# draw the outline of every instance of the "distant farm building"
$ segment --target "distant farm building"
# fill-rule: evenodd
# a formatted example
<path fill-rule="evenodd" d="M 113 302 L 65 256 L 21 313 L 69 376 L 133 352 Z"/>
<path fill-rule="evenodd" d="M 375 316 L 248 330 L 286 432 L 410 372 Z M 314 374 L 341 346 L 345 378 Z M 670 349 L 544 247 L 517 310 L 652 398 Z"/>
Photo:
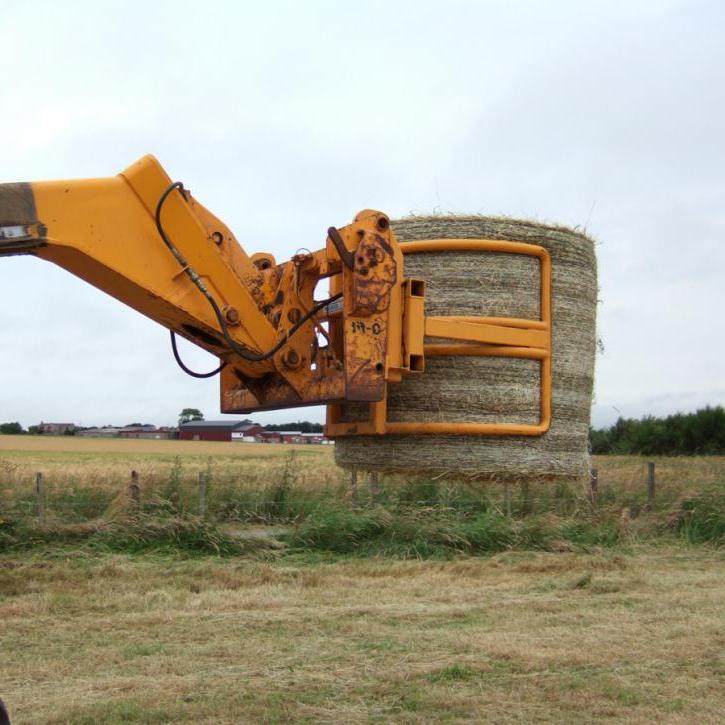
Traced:
<path fill-rule="evenodd" d="M 76 430 L 75 435 L 80 437 L 109 438 L 150 439 L 152 440 L 173 439 L 178 437 L 178 429 L 169 427 L 163 427 L 157 428 L 152 425 L 143 425 L 141 426 L 134 426 L 118 427 L 108 426 L 100 428 L 96 427 Z"/>
<path fill-rule="evenodd" d="M 261 426 L 248 420 L 242 421 L 194 421 L 185 423 L 180 426 L 179 438 L 183 440 L 222 441 L 230 441 L 244 443 L 252 443 L 325 444 L 330 442 L 320 433 L 303 433 L 299 431 L 283 431 L 267 430 Z"/>
<path fill-rule="evenodd" d="M 101 437 L 105 438 L 118 437 L 121 428 L 117 427 L 108 426 L 100 428 L 98 427 L 84 429 L 76 431 L 76 436 L 85 437 Z"/>
<path fill-rule="evenodd" d="M 304 433 L 300 431 L 286 431 L 264 430 L 256 436 L 259 442 L 274 443 L 303 444 L 328 444 L 330 441 L 321 433 Z"/>
<path fill-rule="evenodd" d="M 118 437 L 136 439 L 151 439 L 153 440 L 177 438 L 177 429 L 165 427 L 157 428 L 152 425 L 142 425 L 140 426 L 128 426 L 119 430 Z"/>
<path fill-rule="evenodd" d="M 184 440 L 223 441 L 242 440 L 249 438 L 254 439 L 258 431 L 264 431 L 261 426 L 245 421 L 191 421 L 180 426 L 179 439 Z"/>
<path fill-rule="evenodd" d="M 64 435 L 68 433 L 72 433 L 77 429 L 74 423 L 50 423 L 40 422 L 39 429 L 40 433 L 47 435 Z"/>
<path fill-rule="evenodd" d="M 258 442 L 261 434 L 265 432 L 261 425 L 251 423 L 244 423 L 233 430 L 231 440 L 237 442 Z"/>

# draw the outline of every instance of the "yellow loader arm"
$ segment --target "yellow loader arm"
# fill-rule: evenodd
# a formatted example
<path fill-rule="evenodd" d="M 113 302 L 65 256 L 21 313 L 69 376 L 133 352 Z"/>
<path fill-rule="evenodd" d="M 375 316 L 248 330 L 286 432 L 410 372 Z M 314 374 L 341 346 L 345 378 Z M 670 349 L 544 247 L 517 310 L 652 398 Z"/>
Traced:
<path fill-rule="evenodd" d="M 446 354 L 445 345 L 424 345 L 424 337 L 458 340 L 448 354 L 530 354 L 548 360 L 549 322 L 483 318 L 423 317 L 424 282 L 403 279 L 403 246 L 398 244 L 385 213 L 364 209 L 346 227 L 329 229 L 323 249 L 298 254 L 281 265 L 268 253 L 246 254 L 226 225 L 196 201 L 180 183 L 173 183 L 153 156 L 147 155 L 115 177 L 83 180 L 0 184 L 0 256 L 25 254 L 52 261 L 169 329 L 173 335 L 181 335 L 220 358 L 222 413 L 233 413 L 328 403 L 328 434 L 343 435 L 396 432 L 385 416 L 387 384 L 400 382 L 404 375 L 424 372 L 424 354 Z M 513 428 L 474 423 L 448 433 L 538 435 L 549 427 L 542 404 L 542 425 Z M 339 404 L 347 401 L 369 402 L 369 418 L 356 423 L 342 423 Z M 545 249 L 496 241 L 499 250 L 538 255 L 542 260 L 542 294 L 547 261 Z M 318 301 L 313 297 L 318 282 L 330 277 L 331 297 Z M 435 424 L 420 423 L 399 432 L 441 432 Z M 453 240 L 469 245 L 473 240 Z"/>

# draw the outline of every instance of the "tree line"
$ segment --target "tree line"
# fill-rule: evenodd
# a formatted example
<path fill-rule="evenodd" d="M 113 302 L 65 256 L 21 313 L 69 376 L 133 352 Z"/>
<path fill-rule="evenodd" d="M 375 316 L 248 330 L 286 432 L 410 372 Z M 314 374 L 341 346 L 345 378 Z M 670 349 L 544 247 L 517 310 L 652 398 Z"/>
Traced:
<path fill-rule="evenodd" d="M 298 431 L 304 433 L 320 433 L 324 430 L 322 424 L 305 421 L 296 421 L 298 422 L 279 424 L 268 424 L 263 426 L 264 430 L 287 431 Z M 189 422 L 198 421 L 202 421 L 205 419 L 203 413 L 199 409 L 193 408 L 184 408 L 179 415 L 179 425 Z M 253 420 L 245 419 L 242 423 L 252 424 Z"/>
<path fill-rule="evenodd" d="M 650 416 L 639 419 L 631 419 L 619 418 L 612 427 L 595 430 L 590 428 L 590 443 L 592 454 L 598 454 L 683 455 L 725 455 L 725 410 L 721 405 L 698 410 L 694 413 L 685 414 L 679 413 L 662 418 Z"/>
<path fill-rule="evenodd" d="M 309 422 L 310 421 L 299 421 L 295 423 L 277 424 L 268 424 L 263 426 L 265 430 L 286 431 L 298 431 L 304 433 L 322 433 L 323 429 L 322 424 Z"/>

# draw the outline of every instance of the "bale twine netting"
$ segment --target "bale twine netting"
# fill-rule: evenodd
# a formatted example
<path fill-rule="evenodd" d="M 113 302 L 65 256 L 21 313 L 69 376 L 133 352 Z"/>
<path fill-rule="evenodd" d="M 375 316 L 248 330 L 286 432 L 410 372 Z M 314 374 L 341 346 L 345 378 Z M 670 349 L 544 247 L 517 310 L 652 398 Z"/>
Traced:
<path fill-rule="evenodd" d="M 413 217 L 393 222 L 395 234 L 400 242 L 431 239 L 484 239 L 526 242 L 547 248 L 552 262 L 552 417 L 550 429 L 541 436 L 403 435 L 337 437 L 335 453 L 337 463 L 345 467 L 393 473 L 408 473 L 483 481 L 507 481 L 577 479 L 587 470 L 588 435 L 596 342 L 597 281 L 594 242 L 583 234 L 567 228 L 505 218 L 464 216 L 456 217 Z M 410 375 L 388 388 L 388 420 L 406 422 L 462 422 L 538 424 L 540 417 L 540 362 L 533 359 L 464 356 L 426 357 L 423 375 Z M 405 254 L 405 277 L 423 278 L 426 283 L 426 315 L 466 315 L 540 319 L 540 264 L 535 257 L 484 251 L 447 251 Z M 359 420 L 367 418 L 367 406 L 351 403 L 343 406 L 343 420 Z"/>

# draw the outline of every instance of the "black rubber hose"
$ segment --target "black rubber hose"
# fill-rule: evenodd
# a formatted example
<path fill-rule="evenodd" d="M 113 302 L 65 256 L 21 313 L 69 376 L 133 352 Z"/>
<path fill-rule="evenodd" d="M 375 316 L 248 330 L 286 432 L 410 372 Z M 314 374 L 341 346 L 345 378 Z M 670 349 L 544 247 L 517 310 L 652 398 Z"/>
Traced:
<path fill-rule="evenodd" d="M 212 371 L 207 373 L 198 373 L 193 371 L 184 364 L 180 357 L 177 346 L 176 335 L 174 331 L 170 329 L 171 344 L 174 357 L 180 368 L 187 374 L 192 377 L 200 379 L 204 379 L 213 377 L 221 372 L 222 369 L 226 366 L 227 362 L 222 362 L 219 367 Z"/>
<path fill-rule="evenodd" d="M 156 205 L 154 217 L 158 233 L 181 266 L 183 270 L 208 301 L 214 312 L 223 335 L 231 351 L 250 362 L 260 362 L 268 359 L 278 352 L 299 329 L 312 317 L 332 303 L 342 297 L 342 293 L 333 296 L 316 304 L 294 325 L 288 330 L 287 334 L 268 350 L 262 353 L 254 353 L 238 345 L 230 336 L 226 322 L 217 303 L 209 293 L 200 277 L 189 265 L 185 258 L 168 237 L 161 222 L 161 213 L 164 203 L 174 188 L 183 191 L 183 182 L 174 182 L 165 189 Z M 195 377 L 210 377 L 222 370 L 223 364 L 215 373 L 205 374 L 194 374 L 182 364 L 174 347 L 176 359 L 184 370 Z M 176 342 L 172 336 L 172 343 Z"/>

